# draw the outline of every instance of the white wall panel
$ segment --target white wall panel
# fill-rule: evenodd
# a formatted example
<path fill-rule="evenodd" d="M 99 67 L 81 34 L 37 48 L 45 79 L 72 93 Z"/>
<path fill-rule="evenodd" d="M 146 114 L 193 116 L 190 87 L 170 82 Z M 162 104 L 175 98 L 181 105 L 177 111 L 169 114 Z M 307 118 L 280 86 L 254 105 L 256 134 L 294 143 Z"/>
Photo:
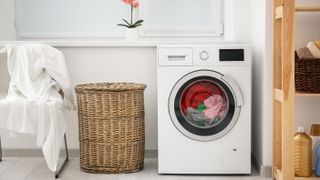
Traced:
<path fill-rule="evenodd" d="M 17 9 L 16 16 L 19 23 L 19 34 L 21 38 L 84 38 L 124 36 L 125 29 L 116 25 L 122 21 L 122 18 L 128 18 L 130 10 L 128 5 L 126 5 L 119 0 L 16 0 L 17 4 Z"/>
<path fill-rule="evenodd" d="M 221 0 L 203 0 L 199 1 L 195 0 L 143 0 L 140 15 L 145 21 L 143 29 L 144 35 L 168 35 L 179 36 L 183 35 L 194 36 L 222 36 L 222 26 L 223 20 L 221 15 L 223 7 Z"/>

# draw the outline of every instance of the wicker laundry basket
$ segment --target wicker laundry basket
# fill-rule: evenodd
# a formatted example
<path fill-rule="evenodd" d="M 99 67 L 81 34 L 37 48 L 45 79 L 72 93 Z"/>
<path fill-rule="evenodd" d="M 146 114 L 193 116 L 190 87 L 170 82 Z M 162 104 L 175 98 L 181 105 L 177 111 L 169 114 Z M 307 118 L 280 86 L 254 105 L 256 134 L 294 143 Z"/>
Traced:
<path fill-rule="evenodd" d="M 85 84 L 77 85 L 75 89 L 77 94 L 79 125 L 80 157 L 80 166 L 82 171 L 93 173 L 127 173 L 139 171 L 143 169 L 144 159 L 145 136 L 144 127 L 144 90 L 146 86 L 142 84 L 130 83 L 99 83 L 95 84 Z"/>
<path fill-rule="evenodd" d="M 295 56 L 295 84 L 296 92 L 303 93 L 320 93 L 320 58 L 299 59 L 296 53 Z"/>

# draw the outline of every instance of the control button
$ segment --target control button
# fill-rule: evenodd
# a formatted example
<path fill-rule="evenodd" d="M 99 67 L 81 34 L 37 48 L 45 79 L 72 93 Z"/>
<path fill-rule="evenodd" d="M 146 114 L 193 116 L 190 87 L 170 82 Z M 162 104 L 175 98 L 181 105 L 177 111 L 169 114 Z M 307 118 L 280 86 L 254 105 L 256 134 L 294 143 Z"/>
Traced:
<path fill-rule="evenodd" d="M 209 59 L 209 55 L 208 52 L 204 51 L 202 51 L 199 55 L 201 60 L 205 60 Z"/>

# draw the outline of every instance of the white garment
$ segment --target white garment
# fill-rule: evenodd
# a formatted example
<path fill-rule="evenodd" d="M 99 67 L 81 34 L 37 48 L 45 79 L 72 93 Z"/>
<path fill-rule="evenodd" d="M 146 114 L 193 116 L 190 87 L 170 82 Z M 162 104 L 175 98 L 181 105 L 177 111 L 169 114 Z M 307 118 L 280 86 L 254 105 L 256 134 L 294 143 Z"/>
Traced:
<path fill-rule="evenodd" d="M 66 131 L 66 110 L 74 110 L 74 103 L 70 81 L 63 53 L 53 47 L 43 44 L 32 43 L 19 46 L 15 45 L 7 45 L 2 51 L 7 53 L 8 69 L 11 80 L 9 85 L 8 96 L 4 99 L 0 100 L 0 128 L 4 128 L 14 132 L 33 134 L 37 136 L 37 146 L 42 147 L 45 159 L 50 170 L 56 171 L 58 162 L 60 148 L 63 140 L 63 136 Z"/>
<path fill-rule="evenodd" d="M 311 53 L 314 58 L 320 58 L 320 49 L 316 46 L 314 42 L 312 42 L 312 41 L 308 43 L 307 46 L 308 49 Z"/>

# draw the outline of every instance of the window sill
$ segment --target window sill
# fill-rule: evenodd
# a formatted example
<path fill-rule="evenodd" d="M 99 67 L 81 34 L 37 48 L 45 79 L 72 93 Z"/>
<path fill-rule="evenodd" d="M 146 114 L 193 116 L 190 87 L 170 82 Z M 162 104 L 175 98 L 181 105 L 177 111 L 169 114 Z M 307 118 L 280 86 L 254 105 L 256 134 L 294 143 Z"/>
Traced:
<path fill-rule="evenodd" d="M 227 43 L 236 43 L 235 41 L 215 40 L 173 40 L 169 41 L 163 40 L 148 40 L 150 41 L 142 40 L 131 41 L 121 40 L 100 41 L 82 40 L 35 40 L 37 41 L 32 40 L 30 41 L 0 41 L 0 47 L 2 47 L 6 45 L 7 44 L 15 44 L 19 45 L 29 43 L 43 43 L 56 47 L 156 47 L 160 45 L 175 45 L 188 44 L 192 45 L 199 44 L 206 44 Z"/>

